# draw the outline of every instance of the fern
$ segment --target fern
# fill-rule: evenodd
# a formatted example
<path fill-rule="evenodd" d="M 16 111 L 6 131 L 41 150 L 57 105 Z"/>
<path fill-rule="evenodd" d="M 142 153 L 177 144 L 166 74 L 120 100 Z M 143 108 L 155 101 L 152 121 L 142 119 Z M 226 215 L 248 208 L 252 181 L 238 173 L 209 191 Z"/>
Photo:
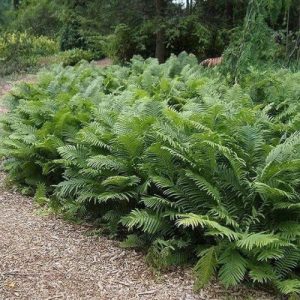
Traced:
<path fill-rule="evenodd" d="M 259 233 L 249 234 L 243 235 L 241 239 L 240 240 L 236 242 L 236 244 L 239 248 L 248 250 L 249 251 L 254 250 L 252 249 L 256 247 L 258 248 L 262 248 L 270 245 L 270 244 L 274 245 L 279 244 L 280 240 L 278 237 L 272 234 L 269 234 L 261 232 Z"/>
<path fill-rule="evenodd" d="M 199 226 L 203 227 L 207 227 L 212 230 L 208 231 L 209 234 L 217 236 L 226 237 L 230 240 L 234 240 L 238 238 L 239 235 L 235 232 L 226 227 L 223 226 L 216 222 L 212 220 L 211 220 L 206 216 L 197 215 L 190 213 L 191 214 L 186 214 L 178 215 L 179 219 L 176 222 L 178 226 L 190 227 L 193 229 Z"/>
<path fill-rule="evenodd" d="M 219 271 L 219 276 L 221 281 L 224 285 L 228 287 L 229 286 L 235 285 L 242 281 L 246 273 L 247 267 L 247 260 L 237 251 L 232 249 L 228 249 L 219 257 L 219 261 L 222 266 L 221 267 Z"/>
<path fill-rule="evenodd" d="M 195 262 L 196 285 L 201 288 L 216 275 L 227 286 L 238 284 L 244 280 L 260 284 L 275 285 L 282 293 L 294 295 L 298 293 L 300 235 L 299 231 L 300 191 L 299 72 L 273 68 L 263 71 L 250 67 L 238 84 L 232 85 L 216 70 L 205 70 L 199 67 L 195 59 L 184 53 L 177 57 L 173 56 L 164 64 L 158 64 L 156 60 L 136 58 L 126 66 L 116 66 L 100 69 L 84 63 L 75 67 L 65 68 L 58 66 L 40 75 L 38 83 L 16 87 L 8 100 L 13 104 L 11 111 L 2 118 L 0 128 L 0 155 L 5 169 L 12 180 L 32 193 L 40 204 L 47 205 L 71 219 L 86 218 L 95 219 L 111 237 L 128 237 L 121 245 L 142 249 L 147 252 L 147 261 L 163 271 L 174 265 Z"/>
<path fill-rule="evenodd" d="M 163 229 L 164 222 L 162 218 L 161 218 L 159 214 L 151 214 L 144 210 L 142 211 L 137 209 L 132 211 L 131 212 L 128 216 L 124 217 L 123 217 L 121 221 L 124 226 L 128 227 L 129 230 L 131 230 L 135 227 L 141 229 L 145 232 L 151 234 L 157 233 L 159 230 Z"/>
<path fill-rule="evenodd" d="M 197 276 L 196 286 L 198 290 L 199 289 L 203 288 L 205 285 L 209 283 L 215 273 L 217 269 L 218 263 L 218 248 L 215 246 L 213 246 L 209 248 L 204 250 L 199 253 L 200 258 L 194 268 L 194 270 Z"/>

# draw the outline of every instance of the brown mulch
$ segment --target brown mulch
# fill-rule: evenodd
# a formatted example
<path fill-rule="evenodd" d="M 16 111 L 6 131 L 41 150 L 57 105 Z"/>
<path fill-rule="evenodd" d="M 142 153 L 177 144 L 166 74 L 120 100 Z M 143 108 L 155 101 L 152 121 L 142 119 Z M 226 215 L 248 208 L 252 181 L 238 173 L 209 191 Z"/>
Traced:
<path fill-rule="evenodd" d="M 40 214 L 41 210 L 34 206 L 32 199 L 23 196 L 16 192 L 7 190 L 4 186 L 5 175 L 0 172 L 0 299 L 6 300 L 13 299 L 98 299 L 102 300 L 119 299 L 149 299 L 153 300 L 182 299 L 188 300 L 205 299 L 276 299 L 263 293 L 259 293 L 243 288 L 227 291 L 217 284 L 213 284 L 196 295 L 193 291 L 193 282 L 190 270 L 179 270 L 157 276 L 145 263 L 143 255 L 131 250 L 125 250 L 119 247 L 117 241 L 113 241 L 101 236 L 90 235 L 89 226 L 69 224 L 51 215 Z"/>
<path fill-rule="evenodd" d="M 96 66 L 101 67 L 105 67 L 109 66 L 113 64 L 113 61 L 112 60 L 108 58 L 106 58 L 96 61 L 93 62 Z"/>

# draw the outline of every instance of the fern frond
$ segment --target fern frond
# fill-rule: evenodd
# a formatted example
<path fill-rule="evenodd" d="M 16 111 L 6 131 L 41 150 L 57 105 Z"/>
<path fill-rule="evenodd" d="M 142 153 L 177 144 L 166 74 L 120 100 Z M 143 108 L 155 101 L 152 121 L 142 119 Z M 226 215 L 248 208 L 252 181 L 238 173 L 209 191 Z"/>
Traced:
<path fill-rule="evenodd" d="M 211 280 L 217 269 L 218 261 L 217 252 L 218 254 L 218 248 L 215 246 L 213 246 L 209 248 L 204 250 L 199 253 L 200 258 L 194 268 L 197 278 L 195 285 L 196 284 L 197 289 L 200 289 L 204 287 Z"/>
<path fill-rule="evenodd" d="M 267 264 L 259 264 L 261 265 L 256 265 L 252 267 L 250 267 L 249 275 L 251 279 L 252 279 L 254 283 L 258 282 L 259 283 L 265 283 L 274 281 L 276 279 L 276 275 L 271 265 Z"/>
<path fill-rule="evenodd" d="M 122 225 L 126 226 L 129 230 L 131 230 L 135 227 L 142 230 L 142 231 L 150 234 L 154 234 L 156 233 L 163 228 L 165 224 L 162 217 L 158 214 L 151 214 L 149 213 L 145 210 L 141 210 L 135 209 L 127 216 L 123 217 L 121 220 Z"/>
<path fill-rule="evenodd" d="M 300 280 L 298 279 L 290 279 L 282 281 L 277 281 L 276 285 L 280 292 L 286 295 L 291 294 L 300 294 Z"/>
<path fill-rule="evenodd" d="M 230 240 L 235 240 L 237 239 L 239 235 L 237 233 L 226 227 L 221 225 L 215 221 L 209 219 L 208 216 L 204 216 L 198 215 L 191 213 L 187 214 L 178 214 L 178 219 L 176 222 L 176 226 L 190 227 L 194 229 L 197 227 L 207 228 L 212 229 L 209 233 L 209 234 L 218 236 L 226 237 Z"/>
<path fill-rule="evenodd" d="M 253 248 L 258 247 L 256 248 L 261 248 L 272 245 L 277 246 L 280 242 L 281 241 L 277 235 L 262 232 L 258 233 L 245 234 L 241 235 L 241 239 L 236 242 L 236 244 L 239 248 L 248 250 L 249 251 L 253 250 Z"/>

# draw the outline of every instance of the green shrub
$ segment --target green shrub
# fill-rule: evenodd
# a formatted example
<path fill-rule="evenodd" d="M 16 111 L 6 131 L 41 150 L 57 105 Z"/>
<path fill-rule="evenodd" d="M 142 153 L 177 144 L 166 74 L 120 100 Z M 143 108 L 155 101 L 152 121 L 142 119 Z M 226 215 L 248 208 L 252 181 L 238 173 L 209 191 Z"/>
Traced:
<path fill-rule="evenodd" d="M 37 190 L 36 200 L 45 203 L 44 199 L 69 217 L 76 216 L 95 218 L 113 235 L 122 238 L 129 233 L 121 246 L 148 249 L 147 261 L 161 269 L 194 261 L 198 288 L 208 283 L 216 273 L 225 286 L 235 285 L 243 281 L 272 285 L 285 294 L 300 294 L 299 265 L 300 259 L 299 218 L 300 170 L 299 91 L 296 87 L 299 81 L 300 73 L 292 73 L 287 70 L 271 70 L 263 74 L 255 69 L 250 70 L 242 85 L 228 85 L 218 70 L 205 70 L 199 67 L 195 57 L 183 54 L 177 58 L 173 56 L 165 64 L 159 65 L 156 60 L 135 58 L 129 67 L 114 66 L 104 69 L 85 64 L 70 68 L 57 67 L 54 71 L 42 75 L 38 84 L 20 86 L 11 96 L 12 111 L 2 121 L 1 152 L 5 160 L 4 165 L 13 180 Z"/>
<path fill-rule="evenodd" d="M 81 49 L 89 52 L 93 54 L 93 59 L 100 59 L 104 57 L 104 53 L 103 49 L 106 41 L 106 38 L 99 34 L 90 30 L 86 30 L 81 27 L 83 27 L 81 23 L 79 18 L 75 15 L 71 14 L 67 19 L 63 28 L 62 29 L 60 37 L 60 48 L 62 51 L 77 49 Z M 79 50 L 75 50 L 76 53 Z"/>
<path fill-rule="evenodd" d="M 0 36 L 0 62 L 1 60 L 0 74 L 3 75 L 18 71 L 24 70 L 30 67 L 34 67 L 36 63 L 39 56 L 45 56 L 50 55 L 58 51 L 58 46 L 56 42 L 46 37 L 40 36 L 39 37 L 33 36 L 27 33 L 16 32 L 14 33 L 5 33 Z"/>
<path fill-rule="evenodd" d="M 138 36 L 134 29 L 124 24 L 121 24 L 116 27 L 114 34 L 108 36 L 106 42 L 104 46 L 104 51 L 106 55 L 111 58 L 116 62 L 120 62 L 123 63 L 130 60 L 135 54 L 140 54 L 145 48 L 142 38 Z"/>
<path fill-rule="evenodd" d="M 19 31 L 23 31 L 25 29 L 31 34 L 37 36 L 43 35 L 54 38 L 58 36 L 59 31 L 63 24 L 59 17 L 59 13 L 61 13 L 62 8 L 57 1 L 39 0 L 29 0 L 25 1 L 20 1 L 20 4 L 17 10 L 13 12 L 10 12 L 10 21 L 9 28 Z"/>
<path fill-rule="evenodd" d="M 64 25 L 61 31 L 60 40 L 60 48 L 62 51 L 69 50 L 74 48 L 78 48 L 82 49 L 86 47 L 86 41 L 85 37 L 81 34 L 80 29 L 80 22 L 76 14 L 72 14 L 64 21 Z"/>
<path fill-rule="evenodd" d="M 106 37 L 103 36 L 95 33 L 96 34 L 92 34 L 88 32 L 84 32 L 82 33 L 85 37 L 86 43 L 84 50 L 91 52 L 93 55 L 93 59 L 98 60 L 96 59 L 101 59 L 105 57 L 103 49 L 106 42 Z"/>
<path fill-rule="evenodd" d="M 206 59 L 211 51 L 212 37 L 212 30 L 200 23 L 196 16 L 189 16 L 178 20 L 176 17 L 174 20 L 170 20 L 170 24 L 168 24 L 166 31 L 166 44 L 168 50 L 172 53 L 178 54 L 184 51 L 195 54 L 199 59 Z"/>
<path fill-rule="evenodd" d="M 60 55 L 60 59 L 64 66 L 73 66 L 75 65 L 82 60 L 91 61 L 94 57 L 93 53 L 92 53 L 89 51 L 84 50 L 75 48 L 75 49 L 70 50 L 62 52 Z"/>

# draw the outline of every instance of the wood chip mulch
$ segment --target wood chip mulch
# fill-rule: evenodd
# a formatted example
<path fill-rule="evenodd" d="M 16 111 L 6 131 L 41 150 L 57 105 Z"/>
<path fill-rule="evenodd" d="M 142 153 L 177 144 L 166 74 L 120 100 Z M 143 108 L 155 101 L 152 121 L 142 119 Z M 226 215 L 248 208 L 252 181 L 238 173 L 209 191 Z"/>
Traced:
<path fill-rule="evenodd" d="M 69 224 L 53 216 L 42 215 L 39 208 L 35 206 L 32 200 L 4 187 L 5 174 L 0 173 L 0 299 L 34 299 L 38 300 L 47 299 L 98 299 L 102 300 L 118 299 L 122 300 L 137 299 L 165 300 L 170 299 L 194 300 L 203 299 L 276 299 L 266 294 L 243 288 L 227 291 L 215 283 L 196 294 L 193 290 L 193 281 L 190 270 L 178 270 L 166 274 L 156 275 L 145 263 L 142 254 L 120 248 L 117 241 L 113 241 L 101 236 L 95 236 L 89 235 L 89 226 Z"/>

